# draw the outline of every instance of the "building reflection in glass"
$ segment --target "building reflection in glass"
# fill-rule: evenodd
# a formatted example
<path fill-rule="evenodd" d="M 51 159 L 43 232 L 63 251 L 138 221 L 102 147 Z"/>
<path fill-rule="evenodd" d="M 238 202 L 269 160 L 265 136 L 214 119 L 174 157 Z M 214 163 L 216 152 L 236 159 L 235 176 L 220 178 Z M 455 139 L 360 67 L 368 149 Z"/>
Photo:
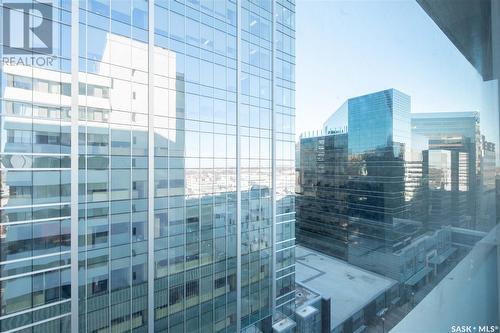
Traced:
<path fill-rule="evenodd" d="M 70 297 L 78 297 L 79 331 L 84 332 L 124 331 L 145 332 L 154 327 L 154 331 L 234 332 L 240 329 L 265 329 L 294 311 L 294 172 L 293 168 L 294 112 L 294 4 L 287 2 L 264 2 L 250 7 L 234 2 L 165 2 L 79 1 L 79 72 L 70 71 L 71 3 L 64 3 L 60 9 L 60 60 L 54 68 L 7 66 L 2 67 L 1 170 L 1 330 L 70 331 Z M 71 75 L 78 75 L 78 155 L 71 148 Z M 78 263 L 71 263 L 70 223 L 78 223 Z M 70 295 L 70 265 L 78 265 L 78 295 Z M 78 196 L 78 221 L 71 221 L 71 195 Z M 71 171 L 78 172 L 79 192 L 71 194 Z M 78 170 L 71 170 L 71 158 L 78 158 Z M 149 17 L 154 17 L 154 31 L 149 31 Z M 241 11 L 242 21 L 237 24 L 237 10 Z"/>
<path fill-rule="evenodd" d="M 422 206 L 422 153 L 414 153 L 411 143 L 410 118 L 410 97 L 393 89 L 350 99 L 324 124 L 325 135 L 300 139 L 300 159 L 301 195 L 297 198 L 298 220 L 298 241 L 309 246 L 364 267 L 372 266 L 373 270 L 399 270 L 398 266 L 384 263 L 384 254 L 388 256 L 408 244 L 410 240 L 422 231 L 422 211 L 414 207 Z"/>
<path fill-rule="evenodd" d="M 456 251 L 451 244 L 451 227 L 487 230 L 494 218 L 494 208 L 495 146 L 480 134 L 478 113 L 410 114 L 410 97 L 394 89 L 348 99 L 325 123 L 321 133 L 302 137 L 299 146 L 297 213 L 297 239 L 300 244 L 337 257 L 356 265 L 393 278 L 410 286 L 415 285 L 431 271 L 427 263 L 442 262 L 432 257 L 446 258 Z M 479 215 L 475 207 L 482 204 Z"/>
<path fill-rule="evenodd" d="M 425 113 L 412 115 L 412 134 L 425 137 L 428 142 L 429 156 L 435 156 L 429 159 L 429 193 L 430 223 L 450 224 L 454 226 L 483 231 L 489 231 L 495 224 L 495 214 L 491 214 L 495 199 L 494 189 L 495 169 L 495 144 L 487 140 L 480 130 L 480 120 L 478 112 L 449 112 L 445 113 Z M 432 168 L 442 169 L 446 163 L 449 170 L 449 189 L 436 190 L 436 185 L 430 182 L 438 181 L 433 173 Z M 444 161 L 442 166 L 435 165 L 439 154 L 449 154 L 448 161 Z M 441 204 L 441 200 L 448 201 Z"/>

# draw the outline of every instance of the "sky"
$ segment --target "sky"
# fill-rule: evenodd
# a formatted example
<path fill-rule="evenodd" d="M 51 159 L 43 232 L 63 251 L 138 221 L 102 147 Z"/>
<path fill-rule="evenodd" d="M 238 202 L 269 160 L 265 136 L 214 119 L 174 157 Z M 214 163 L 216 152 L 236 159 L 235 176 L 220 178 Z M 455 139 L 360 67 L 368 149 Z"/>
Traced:
<path fill-rule="evenodd" d="M 491 99 L 491 87 L 486 86 L 477 72 L 414 0 L 394 0 L 390 1 L 372 0 L 361 1 L 357 0 L 296 0 L 296 134 L 321 128 L 323 122 L 348 98 L 390 88 L 395 88 L 411 96 L 412 112 L 433 112 L 482 111 Z M 483 127 L 488 127 L 481 113 Z M 489 129 L 494 133 L 499 131 L 497 127 Z"/>

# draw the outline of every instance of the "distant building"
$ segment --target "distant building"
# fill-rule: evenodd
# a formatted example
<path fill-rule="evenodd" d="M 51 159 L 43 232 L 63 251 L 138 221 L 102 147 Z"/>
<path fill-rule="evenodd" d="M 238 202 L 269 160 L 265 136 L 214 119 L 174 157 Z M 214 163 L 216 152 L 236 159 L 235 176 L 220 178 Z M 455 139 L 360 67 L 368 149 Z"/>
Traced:
<path fill-rule="evenodd" d="M 347 189 L 348 181 L 346 164 L 347 158 L 347 134 L 302 138 L 300 144 L 301 153 L 300 155 L 299 190 L 296 200 L 297 217 L 296 234 L 298 243 L 342 259 L 347 259 L 348 228 L 348 209 L 347 205 L 348 195 Z"/>
<path fill-rule="evenodd" d="M 467 219 L 467 199 L 469 180 L 469 174 L 468 170 L 469 164 L 469 154 L 458 150 L 438 149 L 432 149 L 424 151 L 424 175 L 427 183 L 428 203 L 428 221 L 427 225 L 431 228 L 439 228 L 445 225 L 450 225 L 459 227 L 467 225 L 469 219 Z"/>
<path fill-rule="evenodd" d="M 496 184 L 496 147 L 494 143 L 487 141 L 484 135 L 482 135 L 480 161 L 480 173 L 477 197 L 478 203 L 478 218 L 481 222 L 478 228 L 479 230 L 488 231 L 496 225 L 496 216 L 498 216 L 493 208 L 493 211 L 490 207 L 495 207 L 498 202 L 495 192 Z"/>
<path fill-rule="evenodd" d="M 452 233 L 449 225 L 460 226 L 459 219 L 467 213 L 459 208 L 466 206 L 469 170 L 469 155 L 466 149 L 470 141 L 462 136 L 430 139 L 420 133 L 411 133 L 410 97 L 394 89 L 349 99 L 324 123 L 321 135 L 301 137 L 297 155 L 300 159 L 298 166 L 298 195 L 296 199 L 297 217 L 297 244 L 343 260 L 358 267 L 389 277 L 402 287 L 400 297 L 408 297 L 409 292 L 418 289 L 441 270 L 457 250 L 452 244 Z"/>
<path fill-rule="evenodd" d="M 300 140 L 299 195 L 296 200 L 297 214 L 297 239 L 300 244 L 345 260 L 350 260 L 349 250 L 357 246 L 356 253 L 362 255 L 373 252 L 392 253 L 402 247 L 422 231 L 423 209 L 415 209 L 423 206 L 422 159 L 421 151 L 412 150 L 410 132 L 410 97 L 394 89 L 349 99 L 323 126 L 324 136 L 304 137 Z"/>
<path fill-rule="evenodd" d="M 482 141 L 479 124 L 480 120 L 478 112 L 443 112 L 439 113 L 416 113 L 411 116 L 412 135 L 419 135 L 424 137 L 428 140 L 429 150 L 447 150 L 453 155 L 449 166 L 454 175 L 452 181 L 455 187 L 460 182 L 457 178 L 460 174 L 462 184 L 461 190 L 456 188 L 448 190 L 452 196 L 451 209 L 454 221 L 453 225 L 476 229 L 488 229 L 483 225 L 485 221 L 478 221 L 479 204 L 478 193 L 481 181 L 481 167 Z M 440 203 L 435 194 L 430 203 L 431 208 Z M 444 208 L 441 214 L 449 215 L 451 211 Z M 465 193 L 465 197 L 458 195 L 460 191 Z M 465 153 L 458 158 L 457 152 Z M 463 163 L 465 158 L 469 161 L 464 166 Z M 467 167 L 467 173 L 462 171 Z M 431 213 L 430 219 L 434 218 Z M 458 210 L 458 206 L 463 208 Z M 437 218 L 439 214 L 433 216 Z"/>
<path fill-rule="evenodd" d="M 488 207 L 494 206 L 495 172 L 495 145 L 487 140 L 480 132 L 480 121 L 478 112 L 447 112 L 443 113 L 424 113 L 412 114 L 412 137 L 421 136 L 427 141 L 428 149 L 424 153 L 424 178 L 427 182 L 428 188 L 428 218 L 430 227 L 438 227 L 442 225 L 447 225 L 485 231 L 490 230 L 495 223 L 495 215 Z"/>

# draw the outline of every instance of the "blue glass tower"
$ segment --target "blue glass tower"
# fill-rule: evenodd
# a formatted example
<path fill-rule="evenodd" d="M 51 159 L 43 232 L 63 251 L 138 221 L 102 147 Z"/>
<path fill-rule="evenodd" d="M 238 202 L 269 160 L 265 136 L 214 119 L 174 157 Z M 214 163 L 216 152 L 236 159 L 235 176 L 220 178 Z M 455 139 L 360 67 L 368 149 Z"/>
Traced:
<path fill-rule="evenodd" d="M 410 97 L 394 89 L 390 89 L 350 99 L 324 123 L 325 135 L 302 138 L 300 144 L 300 194 L 297 198 L 297 240 L 302 244 L 388 276 L 399 276 L 399 264 L 391 261 L 391 255 L 406 245 L 423 230 L 425 206 L 422 173 L 422 151 L 412 148 L 410 125 Z"/>

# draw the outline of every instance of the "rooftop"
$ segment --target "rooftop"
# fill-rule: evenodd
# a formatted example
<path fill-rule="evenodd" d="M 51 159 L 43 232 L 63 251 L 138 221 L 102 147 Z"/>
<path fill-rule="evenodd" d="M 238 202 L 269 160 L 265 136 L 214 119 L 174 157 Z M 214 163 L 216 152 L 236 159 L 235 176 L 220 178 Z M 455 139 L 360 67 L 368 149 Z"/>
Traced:
<path fill-rule="evenodd" d="M 395 280 L 364 270 L 340 260 L 300 246 L 296 246 L 296 280 L 301 283 L 319 293 L 326 298 L 331 297 L 331 329 L 333 329 L 369 303 L 388 289 L 397 283 Z"/>
<path fill-rule="evenodd" d="M 312 306 L 306 305 L 302 307 L 298 309 L 297 308 L 296 315 L 301 317 L 302 318 L 306 318 L 318 312 L 318 310 Z"/>
<path fill-rule="evenodd" d="M 300 284 L 300 282 L 296 284 L 295 303 L 298 308 L 302 306 L 310 304 L 314 302 L 319 299 L 321 298 L 320 294 L 315 292 Z"/>
<path fill-rule="evenodd" d="M 476 111 L 467 111 L 463 112 L 442 112 L 420 113 L 411 113 L 411 117 L 414 119 L 432 119 L 453 118 L 472 118 L 479 119 L 479 113 Z"/>
<path fill-rule="evenodd" d="M 289 332 L 296 326 L 295 322 L 291 319 L 287 317 L 286 317 L 281 320 L 277 322 L 273 325 L 273 331 L 277 333 L 284 332 Z"/>

